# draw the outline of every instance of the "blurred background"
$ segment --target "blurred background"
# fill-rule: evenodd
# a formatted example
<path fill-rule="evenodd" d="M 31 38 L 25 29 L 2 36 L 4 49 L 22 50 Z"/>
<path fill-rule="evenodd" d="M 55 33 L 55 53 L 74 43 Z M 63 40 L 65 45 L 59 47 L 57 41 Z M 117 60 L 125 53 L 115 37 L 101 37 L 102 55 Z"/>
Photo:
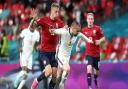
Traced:
<path fill-rule="evenodd" d="M 96 13 L 95 16 L 95 24 L 100 25 L 103 31 L 106 38 L 106 41 L 102 44 L 101 45 L 101 63 L 100 70 L 99 83 L 100 89 L 128 89 L 128 54 L 128 0 L 0 0 L 0 89 L 12 89 L 12 85 L 15 79 L 17 74 L 20 70 L 19 59 L 19 55 L 17 37 L 18 36 L 20 31 L 27 27 L 30 21 L 31 13 L 32 8 L 38 8 L 39 10 L 39 17 L 41 17 L 47 15 L 48 17 L 50 9 L 50 5 L 54 2 L 56 2 L 60 4 L 60 18 L 66 23 L 64 24 L 69 24 L 74 20 L 76 20 L 81 24 L 82 28 L 86 26 L 86 11 L 92 11 Z M 85 52 L 86 48 L 85 47 L 85 43 L 83 42 L 80 46 L 80 52 L 78 53 L 75 52 L 75 45 L 77 44 L 74 44 L 72 51 L 70 63 L 71 63 L 71 71 L 67 80 L 66 83 L 65 89 L 87 89 L 86 74 L 86 65 Z M 30 89 L 30 86 L 34 77 L 38 76 L 40 73 L 41 68 L 39 63 L 40 63 L 38 59 L 38 52 L 34 50 L 33 55 L 33 69 L 28 80 L 25 87 L 22 89 Z M 42 82 L 38 88 L 39 89 L 45 89 L 43 88 L 42 88 L 44 83 Z"/>

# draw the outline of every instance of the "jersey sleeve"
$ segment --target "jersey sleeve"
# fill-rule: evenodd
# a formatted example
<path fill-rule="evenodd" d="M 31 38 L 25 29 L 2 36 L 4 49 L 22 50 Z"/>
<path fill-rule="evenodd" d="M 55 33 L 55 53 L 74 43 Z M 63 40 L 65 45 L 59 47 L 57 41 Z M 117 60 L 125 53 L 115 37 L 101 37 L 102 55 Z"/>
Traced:
<path fill-rule="evenodd" d="M 59 21 L 59 28 L 65 27 L 64 26 L 64 22 L 60 20 Z"/>
<path fill-rule="evenodd" d="M 38 31 L 37 35 L 37 39 L 36 42 L 39 42 L 40 40 L 40 35 Z"/>
<path fill-rule="evenodd" d="M 21 31 L 23 32 L 20 33 L 20 37 L 23 38 L 25 35 L 25 31 L 26 33 L 25 29 Z"/>
<path fill-rule="evenodd" d="M 100 38 L 104 37 L 103 31 L 102 31 L 100 27 L 99 26 L 97 33 L 97 34 L 99 37 Z"/>
<path fill-rule="evenodd" d="M 59 35 L 65 34 L 66 33 L 66 29 L 64 28 L 61 28 L 57 29 L 53 29 L 53 33 Z"/>
<path fill-rule="evenodd" d="M 41 18 L 37 20 L 38 25 L 39 25 L 43 26 L 44 24 L 45 19 L 43 18 Z"/>
<path fill-rule="evenodd" d="M 79 37 L 83 40 L 89 42 L 91 42 L 91 40 L 84 35 L 84 34 L 80 32 L 78 35 L 78 37 Z"/>

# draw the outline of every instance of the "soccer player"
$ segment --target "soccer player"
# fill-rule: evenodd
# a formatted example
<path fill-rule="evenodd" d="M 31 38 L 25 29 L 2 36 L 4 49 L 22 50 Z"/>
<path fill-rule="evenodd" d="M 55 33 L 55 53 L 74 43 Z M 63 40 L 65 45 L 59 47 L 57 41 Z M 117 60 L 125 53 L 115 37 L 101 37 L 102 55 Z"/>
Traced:
<path fill-rule="evenodd" d="M 82 33 L 90 39 L 94 40 L 93 41 L 93 43 L 91 44 L 87 42 L 86 45 L 86 58 L 88 62 L 87 65 L 87 78 L 89 89 L 93 89 L 91 88 L 92 72 L 92 67 L 94 70 L 94 81 L 97 88 L 98 88 L 97 82 L 98 72 L 99 74 L 99 69 L 100 53 L 100 45 L 104 40 L 105 42 L 105 38 L 102 31 L 100 27 L 96 25 L 94 25 L 94 14 L 93 12 L 89 12 L 88 11 L 86 20 L 87 22 L 87 27 L 83 28 Z M 76 47 L 76 49 L 80 49 L 77 47 L 79 47 L 80 39 Z"/>
<path fill-rule="evenodd" d="M 76 40 L 76 36 L 80 37 L 81 38 L 85 41 L 90 42 L 88 43 L 92 43 L 92 40 L 88 39 L 84 34 L 80 33 L 80 29 L 81 31 L 80 27 L 79 22 L 78 24 L 75 20 L 71 25 L 71 27 L 67 29 L 65 28 L 56 29 L 52 29 L 50 30 L 52 34 L 52 35 L 56 34 L 60 36 L 59 42 L 56 50 L 56 58 L 58 61 L 58 67 L 57 78 L 57 82 L 55 88 L 56 89 L 64 89 L 64 85 L 65 81 L 67 78 L 68 72 L 70 71 L 70 67 L 69 63 L 71 52 L 72 47 Z"/>
<path fill-rule="evenodd" d="M 39 32 L 35 29 L 37 29 L 37 22 L 33 19 L 32 19 L 30 23 L 29 27 L 23 30 L 22 31 L 20 34 L 19 38 L 18 36 L 19 41 L 19 45 L 20 57 L 20 65 L 22 69 L 19 74 L 18 74 L 16 79 L 14 83 L 14 88 L 17 89 L 22 89 L 22 88 L 24 85 L 27 79 L 29 71 L 32 69 L 32 54 L 34 46 L 39 42 L 40 37 Z M 20 46 L 20 42 L 22 39 L 22 49 Z M 33 17 L 37 15 L 35 15 L 33 14 Z M 35 11 L 34 13 L 36 13 Z"/>
<path fill-rule="evenodd" d="M 58 18 L 59 14 L 59 5 L 55 3 L 54 3 L 51 5 L 50 16 L 45 16 L 41 18 L 37 21 L 38 25 L 40 25 L 42 27 L 41 34 L 41 38 L 40 51 L 39 56 L 42 63 L 40 63 L 44 65 L 41 65 L 45 67 L 46 68 L 42 71 L 41 75 L 34 79 L 33 83 L 31 87 L 31 89 L 36 89 L 39 82 L 42 80 L 48 78 L 51 74 L 52 76 L 52 78 L 49 84 L 49 89 L 53 89 L 56 83 L 57 69 L 58 64 L 56 59 L 55 58 L 56 48 L 58 41 L 58 36 L 54 35 L 51 35 L 50 31 L 49 33 L 49 28 L 60 28 L 64 27 L 64 23 Z"/>

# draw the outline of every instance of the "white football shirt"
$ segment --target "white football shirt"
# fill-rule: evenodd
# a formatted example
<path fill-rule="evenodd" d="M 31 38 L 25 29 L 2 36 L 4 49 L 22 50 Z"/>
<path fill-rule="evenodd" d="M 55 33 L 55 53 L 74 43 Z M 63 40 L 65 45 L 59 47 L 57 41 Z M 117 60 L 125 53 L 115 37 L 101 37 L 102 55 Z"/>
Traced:
<path fill-rule="evenodd" d="M 22 49 L 24 53 L 25 51 L 29 53 L 32 53 L 34 46 L 37 41 L 38 43 L 40 39 L 40 35 L 38 31 L 36 30 L 33 32 L 30 31 L 29 28 L 27 28 L 23 30 L 22 31 L 20 35 L 21 38 L 23 38 L 22 45 Z"/>

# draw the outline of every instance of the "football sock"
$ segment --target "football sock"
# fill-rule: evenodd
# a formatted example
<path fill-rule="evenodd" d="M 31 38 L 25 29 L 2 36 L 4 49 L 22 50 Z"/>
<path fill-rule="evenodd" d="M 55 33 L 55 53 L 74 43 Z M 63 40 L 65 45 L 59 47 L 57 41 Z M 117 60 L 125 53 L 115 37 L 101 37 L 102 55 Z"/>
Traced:
<path fill-rule="evenodd" d="M 87 77 L 88 86 L 91 86 L 91 73 L 89 73 L 88 72 Z"/>

